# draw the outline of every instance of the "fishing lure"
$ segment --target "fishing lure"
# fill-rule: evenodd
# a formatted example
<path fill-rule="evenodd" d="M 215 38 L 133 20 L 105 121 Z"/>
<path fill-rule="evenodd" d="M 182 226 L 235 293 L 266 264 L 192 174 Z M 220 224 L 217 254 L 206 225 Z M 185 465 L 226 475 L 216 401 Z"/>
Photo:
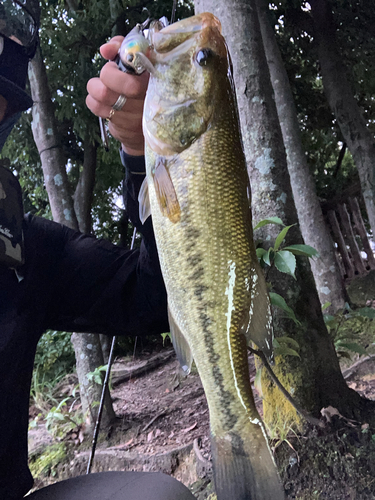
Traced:
<path fill-rule="evenodd" d="M 145 36 L 144 31 L 150 21 L 149 18 L 143 23 L 135 26 L 124 39 L 119 49 L 117 58 L 115 60 L 121 70 L 130 73 L 140 75 L 146 70 L 149 62 L 147 56 L 150 48 L 150 44 L 148 40 Z M 153 66 L 151 70 L 153 70 Z"/>
<path fill-rule="evenodd" d="M 140 75 L 146 70 L 153 74 L 155 70 L 152 64 L 149 60 L 147 56 L 150 49 L 150 41 L 145 34 L 147 30 L 146 29 L 150 22 L 150 17 L 142 23 L 135 26 L 124 39 L 120 47 L 117 55 L 115 61 L 121 71 L 135 75 Z M 104 118 L 99 118 L 100 129 L 102 141 L 107 152 L 109 149 L 108 137 Z M 155 23 L 160 23 L 160 27 L 165 27 L 168 23 L 168 19 L 164 17 Z"/>

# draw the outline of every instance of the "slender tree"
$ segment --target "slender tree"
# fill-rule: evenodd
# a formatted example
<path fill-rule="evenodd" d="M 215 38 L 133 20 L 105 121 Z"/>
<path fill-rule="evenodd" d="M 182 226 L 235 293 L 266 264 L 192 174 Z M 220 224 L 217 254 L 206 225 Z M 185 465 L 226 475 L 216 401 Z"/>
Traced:
<path fill-rule="evenodd" d="M 275 97 L 275 101 L 287 157 L 287 161 L 293 195 L 303 238 L 306 244 L 310 245 L 318 251 L 319 257 L 310 261 L 321 304 L 331 302 L 330 313 L 333 313 L 343 308 L 348 299 L 336 258 L 332 241 L 329 230 L 325 222 L 319 200 L 316 193 L 315 182 L 308 166 L 305 152 L 303 148 L 297 113 L 289 81 L 269 18 L 268 2 L 264 0 L 258 0 L 258 12 L 263 42 Z"/>
<path fill-rule="evenodd" d="M 223 29 L 232 57 L 235 83 L 245 151 L 252 190 L 252 201 L 253 219 L 257 221 L 278 215 L 288 225 L 296 224 L 297 220 L 280 127 L 278 120 L 267 63 L 262 41 L 255 0 L 196 0 L 195 5 L 198 12 L 211 11 L 221 20 Z M 347 386 L 343 378 L 333 344 L 324 323 L 319 299 L 310 266 L 306 259 L 296 257 L 296 279 L 283 277 L 274 269 L 269 270 L 269 278 L 275 291 L 283 297 L 294 311 L 299 323 L 294 323 L 275 310 L 274 319 L 276 336 L 290 336 L 300 345 L 300 359 L 289 356 L 278 356 L 275 369 L 283 384 L 305 409 L 318 415 L 322 407 L 333 405 L 348 416 L 367 412 L 369 404 Z M 267 377 L 263 377 L 262 384 L 264 399 L 264 417 L 271 426 L 283 421 L 296 426 L 301 424 L 292 409 Z M 298 226 L 294 226 L 287 235 L 287 243 L 299 243 L 303 240 Z M 260 231 L 261 238 L 273 246 L 276 236 L 276 230 Z"/>
<path fill-rule="evenodd" d="M 34 103 L 32 129 L 41 160 L 46 187 L 54 220 L 73 229 L 89 232 L 91 228 L 90 219 L 92 193 L 94 185 L 96 160 L 95 146 L 87 144 L 83 166 L 77 186 L 74 202 L 66 170 L 66 160 L 57 131 L 57 125 L 45 65 L 39 48 L 36 55 L 30 63 L 29 70 L 30 86 Z M 104 364 L 99 336 L 91 334 L 72 334 L 72 342 L 75 350 L 77 374 L 80 382 L 82 406 L 84 413 L 88 415 L 87 423 L 90 429 L 95 422 L 97 411 L 96 402 L 100 400 L 101 390 L 101 385 L 88 380 L 87 374 L 93 371 L 99 366 Z M 104 426 L 112 421 L 115 416 L 108 392 L 106 399 L 106 403 L 103 421 Z"/>
<path fill-rule="evenodd" d="M 29 78 L 31 91 L 34 104 L 32 111 L 33 115 L 32 129 L 35 142 L 37 146 L 41 160 L 46 187 L 50 202 L 52 214 L 54 220 L 73 229 L 78 229 L 78 225 L 65 166 L 65 157 L 57 131 L 57 127 L 51 97 L 46 70 L 42 57 L 40 48 L 38 48 L 36 55 L 30 63 L 29 68 Z"/>
<path fill-rule="evenodd" d="M 342 134 L 358 170 L 361 183 L 361 188 L 367 211 L 369 221 L 373 234 L 375 234 L 375 145 L 374 136 L 368 128 L 355 98 L 347 75 L 348 70 L 343 63 L 337 43 L 335 31 L 336 30 L 332 13 L 332 6 L 328 0 L 310 0 L 311 11 L 314 22 L 314 35 L 318 48 L 320 68 L 325 92 L 330 106 L 336 118 Z"/>

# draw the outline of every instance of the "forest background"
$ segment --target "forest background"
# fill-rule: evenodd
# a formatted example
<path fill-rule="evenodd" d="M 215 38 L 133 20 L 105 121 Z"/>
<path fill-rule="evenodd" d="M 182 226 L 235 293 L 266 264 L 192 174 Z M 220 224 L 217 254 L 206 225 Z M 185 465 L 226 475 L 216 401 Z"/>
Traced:
<path fill-rule="evenodd" d="M 275 331 L 278 342 L 276 373 L 303 408 L 318 417 L 323 407 L 332 405 L 347 417 L 374 423 L 373 405 L 349 389 L 341 375 L 334 337 L 335 327 L 327 328 L 321 306 L 328 308 L 331 327 L 349 305 L 344 282 L 339 271 L 322 209 L 345 200 L 348 195 L 358 197 L 369 237 L 375 229 L 374 178 L 375 13 L 369 1 L 326 0 L 265 2 L 255 1 L 196 0 L 196 11 L 210 10 L 220 18 L 231 53 L 245 150 L 252 187 L 253 222 L 270 221 L 255 232 L 260 256 L 274 295 Z M 117 145 L 113 140 L 108 154 L 101 145 L 97 118 L 86 109 L 85 102 L 87 81 L 98 74 L 104 62 L 97 51 L 113 34 L 125 34 L 138 22 L 144 21 L 148 14 L 157 18 L 171 15 L 172 1 L 70 1 L 42 1 L 41 50 L 29 66 L 30 88 L 35 104 L 31 112 L 25 113 L 2 152 L 18 175 L 23 189 L 25 210 L 128 246 L 132 230 L 128 225 L 126 213 L 119 205 L 123 172 L 120 164 Z M 53 384 L 76 363 L 84 412 L 94 423 L 101 387 L 93 376 L 106 363 L 108 341 L 93 335 L 73 334 L 71 347 L 70 334 L 49 331 L 39 343 L 33 389 Z M 265 399 L 264 418 L 270 427 L 282 419 L 297 430 L 302 426 L 301 418 L 277 391 L 273 383 L 261 370 L 262 388 Z M 195 12 L 193 3 L 177 1 L 177 18 L 183 18 Z M 319 257 L 308 263 L 309 250 L 287 249 L 303 241 L 319 251 Z M 108 397 L 103 425 L 114 417 Z M 363 352 L 353 341 L 349 350 Z M 50 183 L 57 175 L 62 182 Z M 131 341 L 124 348 L 133 349 Z M 276 222 L 277 216 L 285 226 Z"/>

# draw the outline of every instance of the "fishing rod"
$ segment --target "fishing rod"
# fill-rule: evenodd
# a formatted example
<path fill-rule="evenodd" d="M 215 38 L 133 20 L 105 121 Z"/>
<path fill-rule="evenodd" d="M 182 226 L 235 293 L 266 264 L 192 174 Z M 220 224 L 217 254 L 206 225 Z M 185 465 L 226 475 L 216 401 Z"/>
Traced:
<path fill-rule="evenodd" d="M 114 349 L 116 341 L 116 336 L 113 336 L 111 344 L 110 352 L 102 390 L 98 411 L 97 417 L 93 434 L 92 445 L 89 459 L 87 467 L 86 474 L 90 474 L 94 459 L 100 427 L 104 406 L 105 396 L 109 383 L 110 376 L 114 355 Z M 136 36 L 140 35 L 144 37 L 143 31 L 148 24 L 149 20 L 148 18 L 144 23 L 138 25 L 125 37 L 124 42 L 128 43 Z M 130 66 L 125 64 L 119 65 L 119 57 L 117 61 L 121 70 L 125 72 L 129 72 L 135 74 L 140 74 L 147 68 L 138 67 L 138 71 L 134 63 L 134 59 L 131 60 L 132 66 Z M 105 120 L 99 117 L 99 120 L 101 135 L 104 146 L 107 152 L 109 150 L 108 139 L 105 126 Z M 172 24 L 174 21 L 177 5 L 177 0 L 173 0 L 173 3 L 170 23 Z M 136 236 L 136 228 L 134 227 L 130 249 L 133 250 Z M 130 37 L 131 33 L 134 36 Z"/>
<path fill-rule="evenodd" d="M 94 459 L 100 427 L 103 411 L 104 406 L 105 396 L 109 383 L 110 375 L 114 357 L 114 349 L 117 338 L 113 336 L 111 344 L 110 352 L 107 367 L 103 384 L 98 412 L 94 430 L 93 434 L 92 445 L 89 460 L 86 471 L 86 474 L 90 474 Z M 134 249 L 135 240 L 136 236 L 136 229 L 134 226 L 130 250 Z"/>

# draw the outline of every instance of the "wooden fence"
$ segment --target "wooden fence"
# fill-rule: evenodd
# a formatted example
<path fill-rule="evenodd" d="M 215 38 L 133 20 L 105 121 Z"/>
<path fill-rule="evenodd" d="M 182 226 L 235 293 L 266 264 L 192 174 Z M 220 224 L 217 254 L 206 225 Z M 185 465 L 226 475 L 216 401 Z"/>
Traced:
<path fill-rule="evenodd" d="M 334 209 L 328 210 L 326 214 L 327 219 L 335 245 L 337 253 L 337 259 L 341 270 L 342 276 L 346 279 L 351 279 L 356 276 L 362 276 L 371 270 L 375 268 L 375 260 L 366 229 L 363 220 L 357 198 L 348 198 L 347 202 L 336 205 Z"/>

